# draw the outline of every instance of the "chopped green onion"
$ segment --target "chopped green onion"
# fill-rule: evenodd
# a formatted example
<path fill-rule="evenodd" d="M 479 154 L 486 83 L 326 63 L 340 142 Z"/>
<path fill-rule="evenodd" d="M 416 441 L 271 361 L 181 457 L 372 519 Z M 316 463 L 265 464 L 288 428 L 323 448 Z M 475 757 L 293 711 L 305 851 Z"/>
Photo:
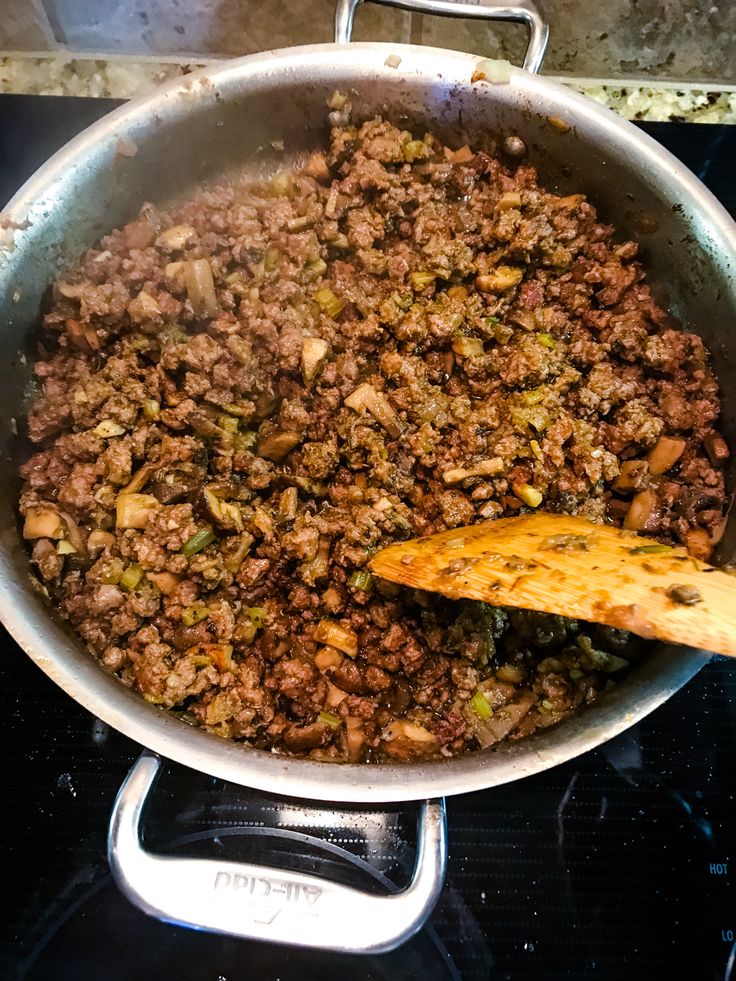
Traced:
<path fill-rule="evenodd" d="M 266 623 L 268 616 L 268 612 L 267 608 L 261 607 L 253 607 L 248 609 L 248 614 L 251 622 L 257 630 L 258 629 L 262 628 Z"/>
<path fill-rule="evenodd" d="M 659 554 L 668 552 L 672 550 L 670 546 L 663 544 L 655 543 L 655 544 L 639 546 L 629 550 L 629 554 L 635 555 L 640 554 Z"/>
<path fill-rule="evenodd" d="M 215 541 L 215 533 L 209 528 L 199 529 L 189 540 L 183 544 L 181 551 L 184 556 L 188 558 L 199 552 Z"/>
<path fill-rule="evenodd" d="M 553 710 L 554 707 L 552 702 L 548 700 L 542 700 L 540 706 L 543 710 L 548 712 Z"/>
<path fill-rule="evenodd" d="M 491 718 L 492 712 L 491 708 L 482 691 L 477 690 L 469 702 L 472 708 L 481 721 L 487 721 Z"/>
<path fill-rule="evenodd" d="M 373 583 L 373 578 L 371 574 L 363 570 L 355 570 L 350 576 L 348 581 L 349 585 L 352 589 L 368 592 L 372 589 Z"/>
<path fill-rule="evenodd" d="M 555 348 L 555 342 L 551 334 L 547 333 L 539 333 L 537 336 L 537 341 L 545 347 L 551 349 Z"/>
<path fill-rule="evenodd" d="M 195 625 L 205 619 L 209 616 L 209 609 L 203 604 L 194 604 L 184 609 L 181 617 L 182 621 L 187 627 Z"/>
<path fill-rule="evenodd" d="M 125 569 L 120 578 L 119 582 L 119 586 L 126 591 L 133 591 L 139 584 L 143 576 L 143 569 L 138 563 L 133 563 Z"/>
<path fill-rule="evenodd" d="M 332 729 L 336 729 L 340 727 L 342 723 L 341 718 L 331 713 L 322 711 L 318 713 L 317 721 L 327 725 Z"/>

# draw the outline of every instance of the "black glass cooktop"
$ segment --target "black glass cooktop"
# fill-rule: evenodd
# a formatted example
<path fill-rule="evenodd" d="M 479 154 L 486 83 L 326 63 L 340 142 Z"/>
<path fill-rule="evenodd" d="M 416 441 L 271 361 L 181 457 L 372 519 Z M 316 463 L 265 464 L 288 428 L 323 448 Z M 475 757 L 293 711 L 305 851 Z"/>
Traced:
<path fill-rule="evenodd" d="M 116 791 L 140 748 L 90 716 L 50 682 L 2 631 L 0 635 L 0 710 L 3 738 L 0 856 L 0 977 L 47 981 L 246 981 L 357 981 L 458 978 L 468 981 L 630 981 L 736 979 L 736 853 L 736 670 L 724 660 L 711 661 L 690 685 L 647 720 L 595 752 L 518 784 L 448 800 L 450 866 L 446 885 L 429 927 L 395 953 L 367 958 L 338 956 L 237 941 L 157 923 L 131 907 L 112 883 L 105 857 L 106 824 Z M 350 812 L 317 813 L 172 766 L 161 780 L 146 818 L 145 843 L 154 850 L 266 861 L 308 871 L 317 869 L 366 889 L 389 891 L 406 881 L 411 867 L 415 813 L 411 805 L 368 815 L 357 822 Z M 0 201 L 5 201 L 29 173 L 68 138 L 114 105 L 100 100 L 0 96 Z M 736 128 L 669 123 L 644 127 L 688 164 L 735 213 Z"/>

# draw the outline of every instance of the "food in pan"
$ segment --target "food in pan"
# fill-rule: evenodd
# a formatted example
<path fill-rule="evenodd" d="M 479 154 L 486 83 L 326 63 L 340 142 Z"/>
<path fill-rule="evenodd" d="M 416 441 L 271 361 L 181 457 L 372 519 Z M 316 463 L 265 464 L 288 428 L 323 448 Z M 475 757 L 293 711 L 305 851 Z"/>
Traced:
<path fill-rule="evenodd" d="M 372 577 L 366 566 L 373 552 L 392 541 L 540 508 L 620 524 L 708 558 L 724 527 L 726 443 L 716 430 L 720 396 L 704 344 L 655 303 L 634 243 L 619 239 L 582 194 L 557 195 L 541 186 L 516 135 L 480 150 L 446 147 L 433 135 L 404 131 L 379 118 L 354 127 L 345 98 L 337 95 L 329 149 L 265 180 L 238 174 L 167 209 L 145 205 L 136 220 L 106 237 L 52 288 L 27 429 L 36 451 L 22 467 L 21 514 L 37 584 L 101 663 L 146 699 L 213 733 L 252 746 L 324 760 L 374 762 L 457 755 L 554 724 L 607 690 L 643 651 L 626 633 L 569 620 L 411 592 Z"/>

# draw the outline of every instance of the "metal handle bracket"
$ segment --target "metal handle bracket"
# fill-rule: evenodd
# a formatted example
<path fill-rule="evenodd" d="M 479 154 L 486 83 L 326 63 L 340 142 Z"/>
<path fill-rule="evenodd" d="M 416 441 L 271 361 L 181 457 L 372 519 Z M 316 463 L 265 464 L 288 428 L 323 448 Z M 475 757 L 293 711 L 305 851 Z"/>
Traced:
<path fill-rule="evenodd" d="M 335 43 L 346 44 L 351 40 L 355 12 L 362 2 L 370 2 L 399 8 L 414 13 L 485 20 L 503 20 L 526 24 L 529 30 L 529 41 L 523 65 L 525 70 L 536 74 L 541 67 L 549 37 L 549 28 L 536 5 L 530 0 L 518 0 L 508 3 L 497 0 L 338 0 L 335 17 Z"/>
<path fill-rule="evenodd" d="M 403 891 L 387 896 L 373 895 L 314 876 L 246 863 L 157 855 L 144 850 L 140 838 L 141 815 L 161 765 L 158 757 L 145 751 L 129 772 L 113 806 L 108 839 L 108 858 L 117 885 L 132 903 L 150 915 L 167 922 L 237 937 L 350 953 L 378 953 L 393 950 L 423 927 L 443 888 L 446 857 L 446 824 L 444 800 L 423 802 L 419 813 L 415 867 L 410 884 Z"/>

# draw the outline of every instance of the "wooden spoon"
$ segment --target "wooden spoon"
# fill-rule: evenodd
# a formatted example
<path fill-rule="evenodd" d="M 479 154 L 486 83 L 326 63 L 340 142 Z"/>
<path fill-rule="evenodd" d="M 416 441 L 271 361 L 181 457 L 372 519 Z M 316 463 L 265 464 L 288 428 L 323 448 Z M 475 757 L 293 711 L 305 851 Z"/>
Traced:
<path fill-rule="evenodd" d="M 736 657 L 736 578 L 690 556 L 683 548 L 667 546 L 615 527 L 599 525 L 577 517 L 538 513 L 491 521 L 393 545 L 378 552 L 368 565 L 377 576 L 400 584 L 456 598 L 477 599 L 491 604 L 546 612 L 627 629 L 643 637 L 693 646 Z"/>

